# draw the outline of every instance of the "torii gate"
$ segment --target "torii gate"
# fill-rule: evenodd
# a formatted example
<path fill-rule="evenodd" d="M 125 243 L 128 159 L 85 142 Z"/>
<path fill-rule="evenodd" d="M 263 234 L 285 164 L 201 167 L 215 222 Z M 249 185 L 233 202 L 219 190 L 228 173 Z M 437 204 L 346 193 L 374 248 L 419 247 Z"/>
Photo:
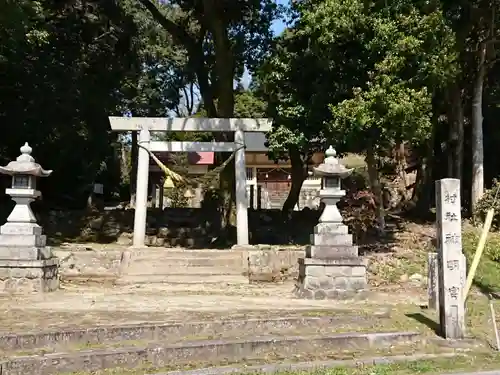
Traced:
<path fill-rule="evenodd" d="M 171 152 L 205 151 L 218 152 L 235 152 L 235 177 L 236 181 L 235 188 L 236 205 L 237 245 L 249 245 L 246 188 L 246 172 L 245 151 L 245 132 L 258 132 L 263 133 L 271 130 L 272 122 L 268 119 L 206 118 L 159 118 L 109 117 L 110 124 L 113 131 L 139 131 L 138 142 L 140 146 L 138 152 L 136 195 L 133 242 L 133 247 L 144 247 L 146 226 L 149 167 L 149 154 L 147 150 L 154 152 L 166 151 Z M 151 141 L 151 131 L 156 132 L 187 131 L 208 132 L 234 132 L 234 142 L 171 142 Z M 246 147 L 246 151 L 268 151 L 264 144 L 265 136 L 249 147 Z"/>

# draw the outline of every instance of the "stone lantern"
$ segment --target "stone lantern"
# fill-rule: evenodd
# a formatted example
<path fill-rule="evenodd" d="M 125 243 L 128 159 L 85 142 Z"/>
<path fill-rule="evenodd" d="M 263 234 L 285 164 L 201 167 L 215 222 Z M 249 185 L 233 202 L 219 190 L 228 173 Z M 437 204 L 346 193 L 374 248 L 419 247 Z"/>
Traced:
<path fill-rule="evenodd" d="M 342 197 L 345 196 L 345 191 L 341 189 L 341 179 L 348 177 L 352 173 L 353 169 L 347 169 L 344 165 L 340 164 L 338 159 L 336 157 L 336 151 L 330 146 L 325 153 L 326 159 L 325 157 L 324 163 L 315 168 L 313 168 L 315 176 L 321 177 L 322 181 L 322 188 L 319 193 L 320 200 L 325 206 L 324 210 L 319 220 L 320 223 L 333 223 L 342 225 L 342 218 L 338 209 L 337 204 Z"/>
<path fill-rule="evenodd" d="M 21 154 L 16 160 L 11 162 L 6 167 L 0 167 L 0 173 L 12 176 L 12 186 L 6 189 L 6 194 L 10 195 L 16 204 L 8 217 L 6 223 L 0 227 L 0 288 L 9 291 L 48 291 L 57 289 L 59 285 L 58 270 L 59 263 L 57 258 L 53 257 L 50 248 L 46 246 L 46 236 L 42 234 L 42 228 L 37 224 L 35 216 L 30 207 L 30 203 L 42 195 L 36 188 L 37 177 L 47 177 L 53 172 L 49 170 L 44 170 L 31 155 L 32 149 L 26 142 L 20 149 Z"/>
<path fill-rule="evenodd" d="M 322 188 L 319 192 L 320 201 L 324 204 L 324 209 L 311 237 L 311 244 L 306 249 L 306 257 L 299 259 L 299 278 L 297 288 L 297 295 L 302 298 L 321 299 L 343 299 L 364 297 L 367 285 L 366 278 L 366 264 L 358 255 L 358 248 L 353 244 L 352 235 L 348 233 L 348 228 L 343 223 L 342 217 L 337 207 L 337 203 L 345 195 L 345 191 L 341 189 L 341 180 L 349 176 L 353 172 L 340 163 L 336 156 L 335 150 L 330 146 L 326 152 L 324 162 L 314 169 L 314 174 L 322 178 Z"/>
<path fill-rule="evenodd" d="M 16 160 L 11 162 L 6 167 L 0 167 L 0 173 L 12 176 L 12 184 L 11 188 L 6 189 L 6 194 L 10 195 L 16 204 L 13 210 L 7 220 L 8 223 L 36 223 L 36 219 L 30 207 L 30 203 L 40 196 L 40 191 L 36 190 L 36 181 L 37 177 L 47 177 L 53 172 L 50 170 L 44 170 L 39 164 L 35 163 L 35 159 L 31 156 L 32 148 L 26 143 L 20 148 L 21 154 Z"/>

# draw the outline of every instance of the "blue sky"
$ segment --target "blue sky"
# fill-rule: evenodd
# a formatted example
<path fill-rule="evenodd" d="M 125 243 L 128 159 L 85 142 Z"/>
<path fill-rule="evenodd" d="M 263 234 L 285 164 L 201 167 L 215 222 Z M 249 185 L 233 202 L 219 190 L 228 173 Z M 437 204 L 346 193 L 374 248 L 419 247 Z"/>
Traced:
<path fill-rule="evenodd" d="M 277 35 L 281 33 L 284 29 L 285 28 L 285 24 L 280 20 L 281 21 L 275 21 L 272 27 L 272 29 L 275 35 Z M 290 2 L 289 0 L 277 0 L 276 3 L 282 5 L 289 6 Z"/>

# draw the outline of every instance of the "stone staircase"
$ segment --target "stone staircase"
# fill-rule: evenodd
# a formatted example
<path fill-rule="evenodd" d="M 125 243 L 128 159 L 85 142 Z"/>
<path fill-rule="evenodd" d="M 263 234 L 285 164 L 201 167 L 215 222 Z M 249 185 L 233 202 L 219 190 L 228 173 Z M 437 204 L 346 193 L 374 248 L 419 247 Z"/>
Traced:
<path fill-rule="evenodd" d="M 246 251 L 226 250 L 176 250 L 165 248 L 150 248 L 131 251 L 127 266 L 123 267 L 121 276 L 116 283 L 121 285 L 128 284 L 149 284 L 153 283 L 178 284 L 248 284 L 248 279 L 246 275 L 247 265 L 247 255 Z"/>
<path fill-rule="evenodd" d="M 279 370 L 312 370 L 319 367 L 356 366 L 360 364 L 389 363 L 408 360 L 417 360 L 456 355 L 451 349 L 436 350 L 436 343 L 429 349 L 429 339 L 418 332 L 396 331 L 391 326 L 390 312 L 351 313 L 331 310 L 315 316 L 305 312 L 283 311 L 279 317 L 270 317 L 263 313 L 240 316 L 229 316 L 193 321 L 186 317 L 180 321 L 157 322 L 77 328 L 71 327 L 25 333 L 0 333 L 0 351 L 3 357 L 0 363 L 0 372 L 4 375 L 40 375 L 77 373 L 83 375 L 91 375 L 97 372 L 105 374 L 154 374 L 159 375 L 249 373 L 263 373 L 267 367 Z"/>

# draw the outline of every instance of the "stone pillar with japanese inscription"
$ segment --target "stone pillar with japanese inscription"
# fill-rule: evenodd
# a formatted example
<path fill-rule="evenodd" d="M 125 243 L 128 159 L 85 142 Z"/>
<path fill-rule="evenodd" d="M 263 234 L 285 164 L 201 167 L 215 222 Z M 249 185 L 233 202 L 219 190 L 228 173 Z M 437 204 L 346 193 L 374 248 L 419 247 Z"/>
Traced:
<path fill-rule="evenodd" d="M 462 251 L 461 224 L 460 180 L 447 178 L 436 181 L 436 209 L 437 231 L 438 259 L 439 312 L 441 333 L 444 338 L 451 339 L 460 339 L 465 337 L 465 309 L 463 296 L 465 267 L 465 258 Z"/>

